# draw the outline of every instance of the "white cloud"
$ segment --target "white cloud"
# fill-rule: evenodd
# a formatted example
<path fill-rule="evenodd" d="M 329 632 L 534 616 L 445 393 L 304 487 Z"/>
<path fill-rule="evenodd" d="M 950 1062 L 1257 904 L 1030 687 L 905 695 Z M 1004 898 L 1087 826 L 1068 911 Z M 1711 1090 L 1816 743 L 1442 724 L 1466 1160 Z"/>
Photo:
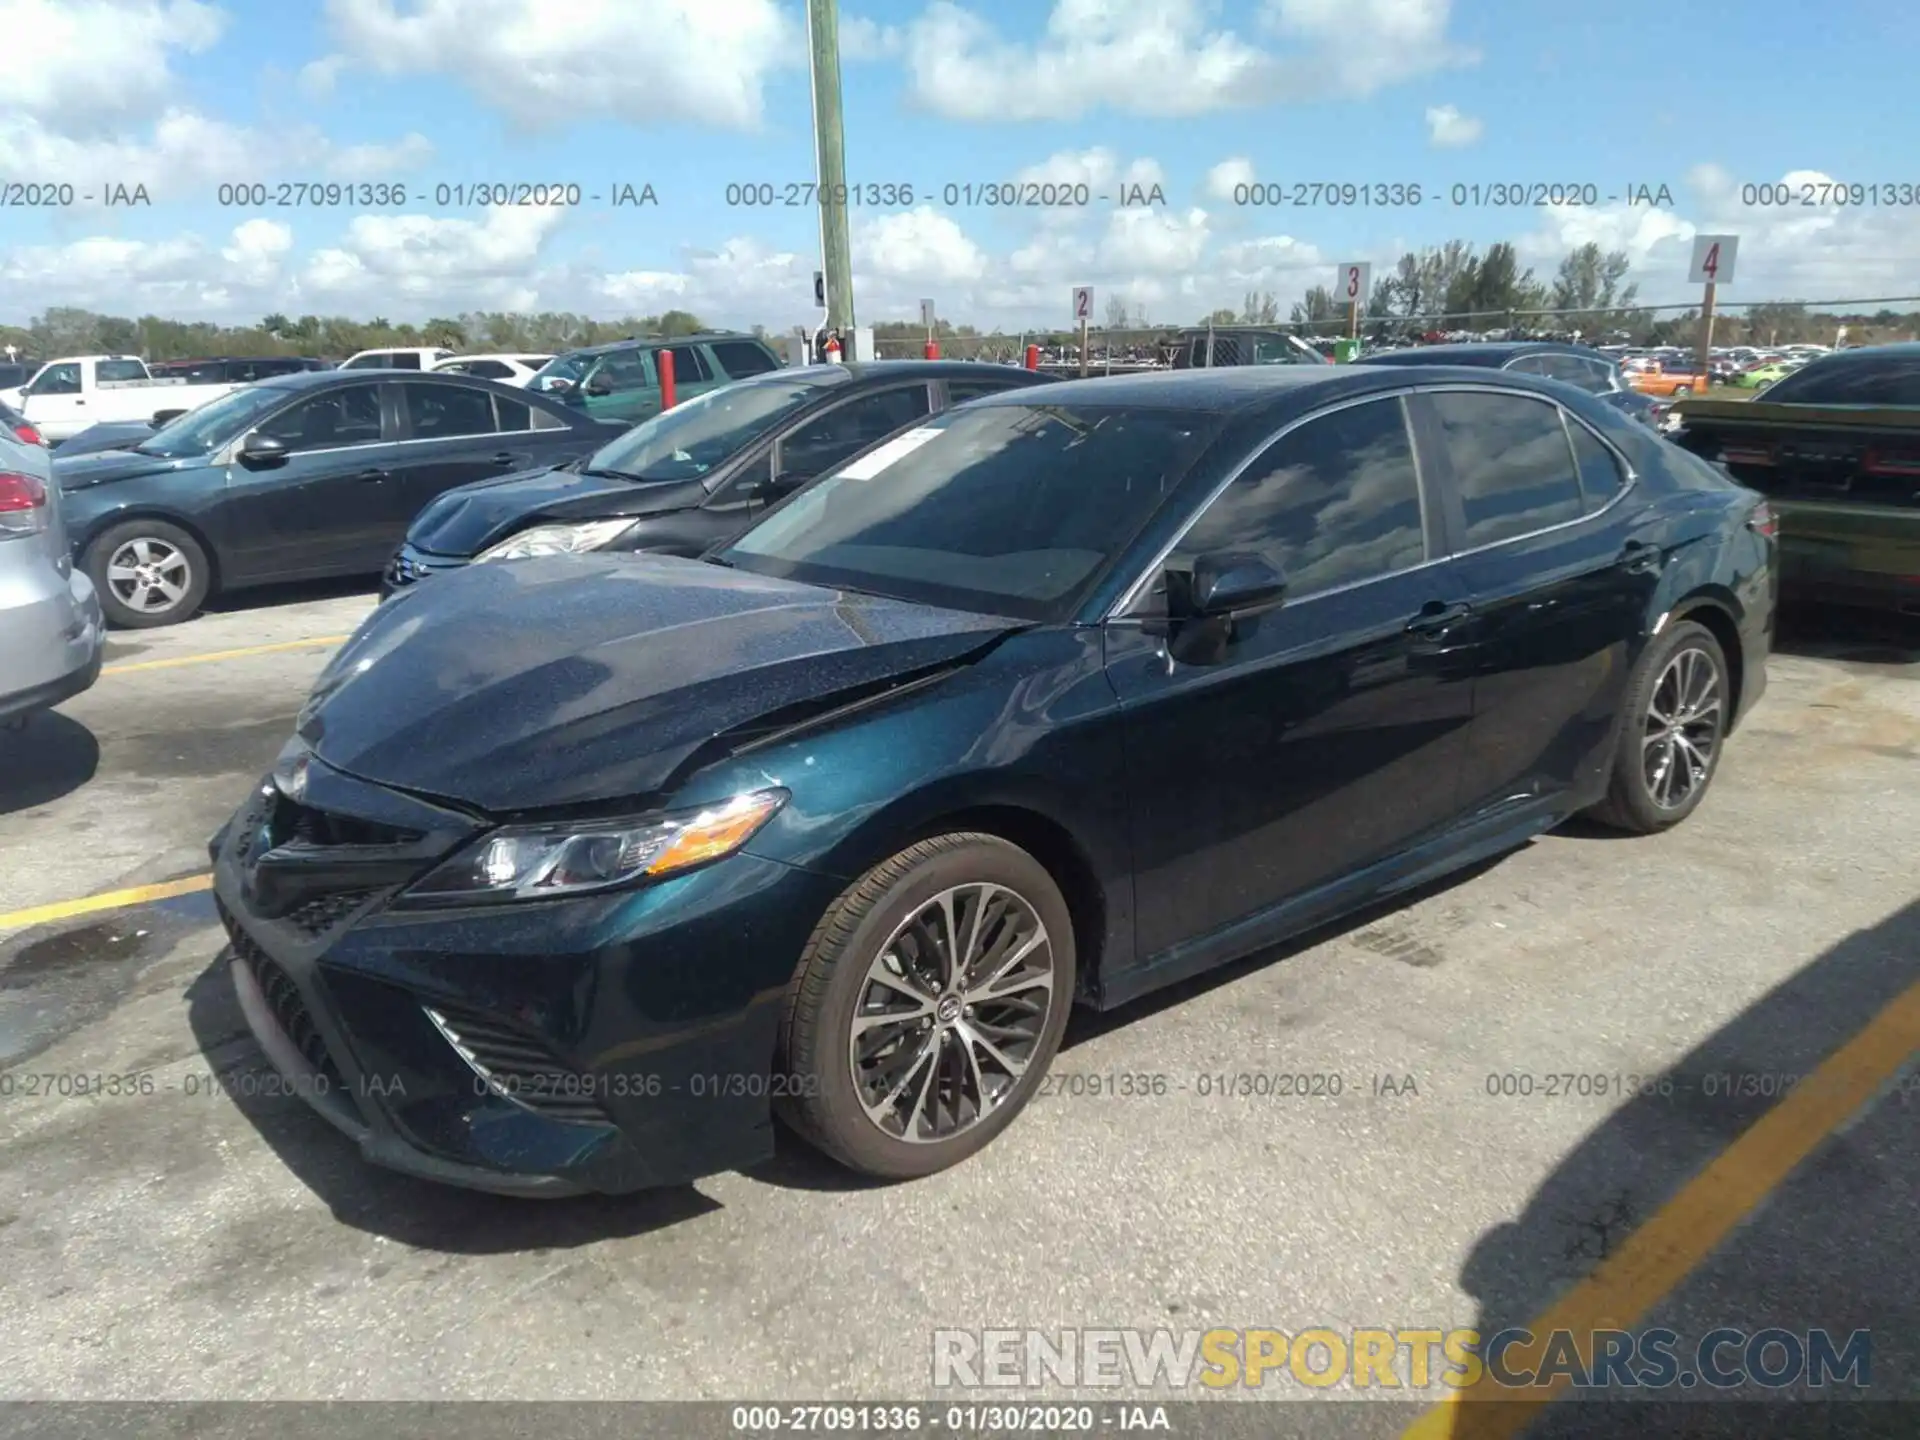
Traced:
<path fill-rule="evenodd" d="M 1209 241 L 1208 213 L 1197 206 L 1180 215 L 1140 206 L 1113 210 L 1099 252 L 1101 269 L 1108 272 L 1146 272 L 1158 275 L 1188 273 L 1198 267 Z"/>
<path fill-rule="evenodd" d="M 1006 40 L 990 23 L 952 0 L 935 0 L 908 29 L 906 48 L 914 98 L 922 105 L 949 118 L 977 121 L 1071 119 L 1101 108 L 1155 116 L 1189 116 L 1232 107 L 1343 96 L 1366 96 L 1388 85 L 1478 58 L 1445 40 L 1450 0 L 1268 0 L 1261 21 L 1283 48 L 1267 48 L 1211 24 L 1207 0 L 1055 0 L 1043 37 L 1033 44 Z"/>
<path fill-rule="evenodd" d="M 1455 106 L 1449 104 L 1428 108 L 1425 113 L 1430 144 L 1438 148 L 1457 148 L 1470 145 L 1480 139 L 1484 131 L 1484 124 L 1480 119 L 1466 116 Z"/>
<path fill-rule="evenodd" d="M 335 72 L 354 66 L 383 76 L 443 75 L 471 88 L 480 98 L 531 129 L 600 115 L 643 126 L 674 118 L 740 130 L 761 122 L 765 83 L 773 70 L 805 61 L 805 37 L 786 8 L 772 0 L 566 0 L 531 4 L 514 0 L 328 0 L 328 20 L 337 50 Z"/>
<path fill-rule="evenodd" d="M 851 238 L 854 264 L 886 279 L 913 279 L 948 284 L 972 282 L 986 273 L 987 256 L 948 214 L 925 204 L 913 210 L 866 220 Z"/>
<path fill-rule="evenodd" d="M 402 175 L 426 162 L 434 152 L 425 137 L 413 133 L 390 145 L 338 146 L 313 126 L 258 129 L 236 125 L 183 108 L 166 111 L 142 138 L 72 136 L 56 130 L 32 116 L 0 116 L 0 155 L 11 172 L 59 177 L 82 194 L 108 184 L 145 185 L 154 205 L 216 203 L 220 183 L 236 180 L 272 180 L 283 175 L 301 180 L 358 181 Z"/>
<path fill-rule="evenodd" d="M 0 5 L 0 87 L 9 116 L 56 121 L 65 134 L 102 136 L 126 121 L 148 118 L 164 109 L 178 78 L 172 64 L 176 55 L 198 55 L 216 44 L 225 28 L 225 14 L 201 0 L 5 0 Z"/>
<path fill-rule="evenodd" d="M 839 29 L 841 61 L 859 62 L 895 58 L 904 52 L 906 40 L 905 33 L 895 26 L 887 26 L 862 16 L 842 16 Z"/>
<path fill-rule="evenodd" d="M 1249 158 L 1235 157 L 1223 161 L 1210 168 L 1205 179 L 1205 192 L 1210 198 L 1232 202 L 1237 191 L 1242 194 L 1241 187 L 1254 185 L 1256 178 L 1255 168 Z"/>

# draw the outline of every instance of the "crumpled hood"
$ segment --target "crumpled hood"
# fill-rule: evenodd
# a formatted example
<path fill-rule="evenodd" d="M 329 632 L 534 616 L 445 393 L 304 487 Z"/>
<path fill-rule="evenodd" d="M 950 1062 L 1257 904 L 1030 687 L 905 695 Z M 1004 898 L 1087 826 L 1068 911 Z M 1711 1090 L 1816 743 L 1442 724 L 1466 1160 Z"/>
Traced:
<path fill-rule="evenodd" d="M 586 475 L 558 468 L 519 472 L 458 487 L 435 498 L 416 517 L 408 531 L 408 543 L 429 554 L 470 557 L 540 519 L 581 520 L 660 513 L 700 503 L 707 495 L 698 481 L 641 483 Z"/>
<path fill-rule="evenodd" d="M 956 660 L 1012 629 L 1020 622 L 828 590 L 673 557 L 616 554 L 552 557 L 471 567 L 404 592 L 379 607 L 328 666 L 300 718 L 299 733 L 323 762 L 363 779 L 500 813 L 638 796 L 658 791 L 702 744 L 771 714 Z"/>
<path fill-rule="evenodd" d="M 63 490 L 72 491 L 180 468 L 183 461 L 115 450 L 65 457 L 57 449 L 52 456 L 52 471 L 55 479 Z"/>

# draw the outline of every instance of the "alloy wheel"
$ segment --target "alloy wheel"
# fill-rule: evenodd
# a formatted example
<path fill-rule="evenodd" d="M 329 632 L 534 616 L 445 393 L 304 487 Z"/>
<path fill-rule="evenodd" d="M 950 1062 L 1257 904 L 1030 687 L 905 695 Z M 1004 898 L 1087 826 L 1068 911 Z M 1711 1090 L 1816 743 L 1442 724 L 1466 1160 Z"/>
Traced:
<path fill-rule="evenodd" d="M 1053 943 L 1032 902 L 1002 884 L 978 883 L 949 887 L 922 904 L 895 929 L 868 966 L 849 1032 L 849 1061 L 858 1098 L 870 1121 L 892 1139 L 918 1143 L 946 1142 L 977 1125 L 1019 1087 L 1056 1005 Z"/>
<path fill-rule="evenodd" d="M 1674 810 L 1686 804 L 1707 783 L 1721 729 L 1723 711 L 1720 667 L 1705 650 L 1689 646 L 1670 657 L 1653 689 L 1645 720 L 1643 739 L 1643 773 L 1649 798 L 1661 809 Z"/>
<path fill-rule="evenodd" d="M 193 578 L 191 564 L 181 551 L 166 541 L 152 537 L 137 537 L 126 542 L 115 550 L 106 567 L 106 578 L 120 602 L 130 610 L 142 614 L 161 614 L 177 606 L 189 592 Z"/>

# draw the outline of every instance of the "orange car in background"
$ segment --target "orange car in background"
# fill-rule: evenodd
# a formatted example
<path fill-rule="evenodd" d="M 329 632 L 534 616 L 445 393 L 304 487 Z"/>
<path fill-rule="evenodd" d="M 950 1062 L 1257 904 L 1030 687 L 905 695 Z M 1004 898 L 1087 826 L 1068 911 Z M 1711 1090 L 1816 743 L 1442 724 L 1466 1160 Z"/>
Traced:
<path fill-rule="evenodd" d="M 1630 387 L 1643 394 L 1671 398 L 1706 392 L 1710 386 L 1708 377 L 1700 374 L 1666 370 L 1656 362 L 1643 369 L 1627 373 L 1625 377 Z"/>

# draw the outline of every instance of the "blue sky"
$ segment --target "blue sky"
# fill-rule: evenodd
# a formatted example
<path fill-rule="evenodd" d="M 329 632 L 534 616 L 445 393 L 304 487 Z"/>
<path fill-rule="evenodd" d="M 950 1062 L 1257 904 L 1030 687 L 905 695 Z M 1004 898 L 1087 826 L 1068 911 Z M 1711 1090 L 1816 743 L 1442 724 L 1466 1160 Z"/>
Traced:
<path fill-rule="evenodd" d="M 1685 299 L 1685 251 L 1698 228 L 1742 235 L 1740 289 L 1755 298 L 1920 292 L 1919 195 L 1874 206 L 1744 207 L 1743 182 L 1920 184 L 1920 108 L 1911 79 L 1920 8 L 1887 0 L 1793 7 L 1779 0 L 1626 12 L 1501 0 L 966 0 L 960 4 L 849 2 L 842 5 L 848 179 L 915 187 L 917 202 L 855 209 L 856 302 L 866 315 L 905 314 L 926 294 L 955 318 L 1011 325 L 1064 308 L 1066 286 L 1083 280 L 1168 320 L 1268 287 L 1289 303 L 1343 259 L 1370 259 L 1379 274 L 1403 248 L 1447 240 L 1514 241 L 1540 267 L 1587 237 L 1628 249 L 1646 294 Z M 616 314 L 680 303 L 722 320 L 786 325 L 806 317 L 818 226 L 811 208 L 728 206 L 728 184 L 807 182 L 814 172 L 802 10 L 796 0 L 611 0 L 0 0 L 5 33 L 29 38 L 0 62 L 13 115 L 0 117 L 0 178 L 147 185 L 149 208 L 0 209 L 0 312 L 13 321 L 49 302 L 222 317 L 259 307 L 405 316 L 520 302 Z M 1025 173 L 1091 178 L 1093 194 L 1117 194 L 1125 175 L 1165 196 L 1165 207 L 1116 221 L 1106 204 L 1076 214 L 944 204 L 943 188 L 1013 180 Z M 654 188 L 657 207 L 509 215 L 436 203 L 435 186 L 520 180 Z M 350 179 L 406 185 L 408 204 L 296 209 L 220 208 L 218 182 Z M 1249 166 L 1257 181 L 1420 184 L 1420 207 L 1236 206 L 1228 183 Z M 1548 209 L 1448 204 L 1450 186 L 1538 182 L 1595 187 L 1599 204 Z M 1623 203 L 1637 185 L 1672 198 L 1651 209 Z"/>

